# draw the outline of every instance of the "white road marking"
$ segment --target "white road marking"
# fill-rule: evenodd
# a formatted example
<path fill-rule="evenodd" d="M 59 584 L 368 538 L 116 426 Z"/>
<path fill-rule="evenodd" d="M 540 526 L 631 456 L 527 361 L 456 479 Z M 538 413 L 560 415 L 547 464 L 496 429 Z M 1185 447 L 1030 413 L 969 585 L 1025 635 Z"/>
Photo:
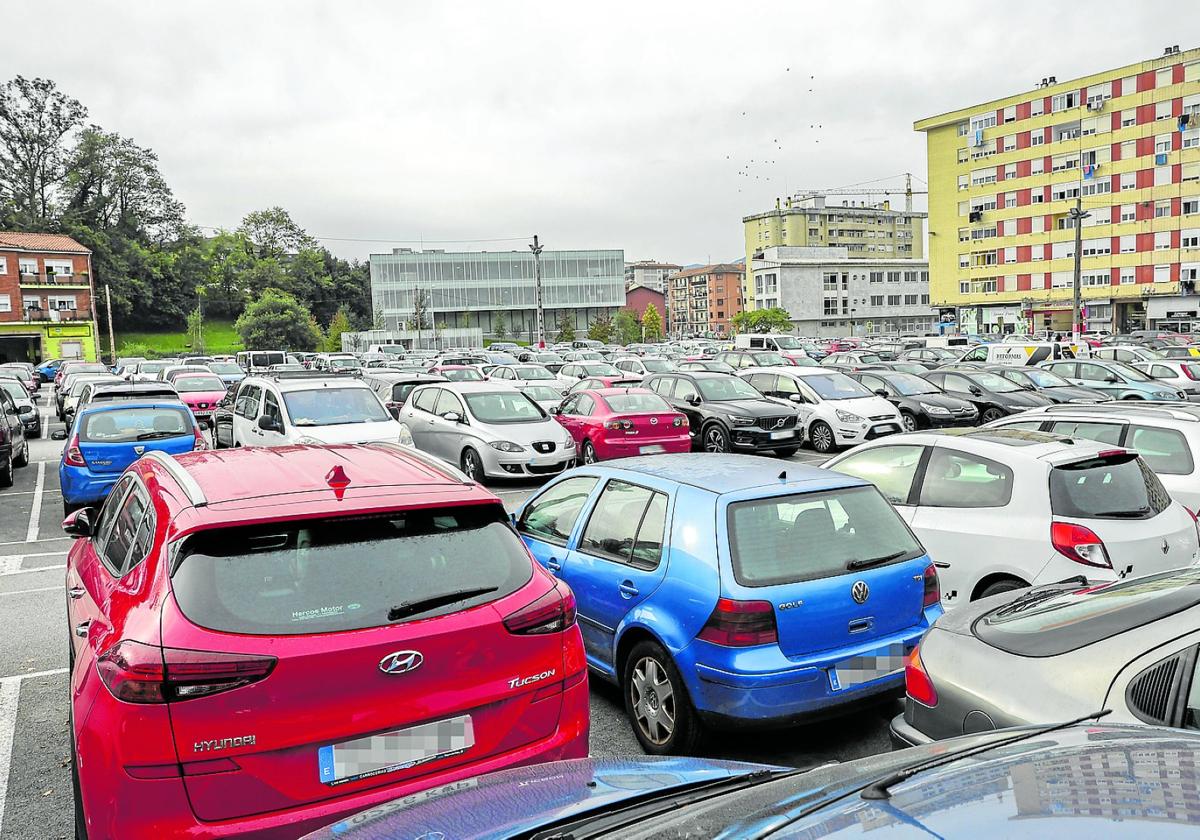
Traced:
<path fill-rule="evenodd" d="M 22 555 L 11 555 L 0 557 L 0 575 L 5 575 L 12 574 L 19 570 L 24 556 Z"/>
<path fill-rule="evenodd" d="M 38 462 L 38 473 L 34 490 L 33 500 L 26 538 L 26 542 L 32 542 L 38 539 L 40 517 L 45 477 L 45 462 Z"/>
<path fill-rule="evenodd" d="M 27 557 L 44 557 L 65 555 L 67 551 L 50 551 L 48 552 L 28 553 L 20 555 L 0 555 L 0 560 L 10 557 L 24 558 Z"/>
<path fill-rule="evenodd" d="M 44 439 L 48 437 L 49 433 L 49 415 L 43 417 L 42 420 L 41 438 Z"/>
<path fill-rule="evenodd" d="M 0 679 L 0 831 L 2 831 L 15 730 L 21 680 L 19 677 Z"/>
<path fill-rule="evenodd" d="M 46 538 L 30 541 L 23 540 L 6 542 L 0 542 L 0 546 L 20 545 L 24 545 L 28 542 L 42 542 L 65 541 L 75 539 L 72 537 L 63 535 L 65 536 Z"/>
<path fill-rule="evenodd" d="M 60 584 L 59 586 L 45 587 L 22 590 L 10 591 L 0 591 L 0 597 L 10 595 L 19 595 L 53 591 L 62 591 L 63 588 Z"/>
<path fill-rule="evenodd" d="M 6 491 L 0 494 L 0 498 L 4 498 L 19 495 L 31 495 L 37 492 L 32 490 L 30 491 Z M 43 491 L 43 495 L 50 495 L 61 494 L 61 490 L 55 490 L 47 489 Z"/>
<path fill-rule="evenodd" d="M 65 564 L 46 566 L 26 569 L 18 569 L 14 571 L 0 571 L 0 577 L 40 572 L 50 570 L 58 570 L 65 569 Z M 0 565 L 0 569 L 4 568 Z"/>

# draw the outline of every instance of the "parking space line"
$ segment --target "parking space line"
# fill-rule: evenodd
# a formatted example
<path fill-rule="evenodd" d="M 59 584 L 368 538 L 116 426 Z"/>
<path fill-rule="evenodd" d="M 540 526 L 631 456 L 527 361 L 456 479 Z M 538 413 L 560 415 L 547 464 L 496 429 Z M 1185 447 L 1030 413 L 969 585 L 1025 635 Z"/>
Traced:
<path fill-rule="evenodd" d="M 0 576 L 11 574 L 19 570 L 25 555 L 9 555 L 0 558 Z"/>
<path fill-rule="evenodd" d="M 0 571 L 0 577 L 40 572 L 50 570 L 61 570 L 66 568 L 64 563 L 59 565 L 44 566 L 27 569 L 17 569 L 13 571 Z M 0 569 L 4 569 L 1 565 Z"/>
<path fill-rule="evenodd" d="M 45 439 L 49 434 L 49 414 L 42 419 L 41 439 Z"/>
<path fill-rule="evenodd" d="M 5 498 L 18 495 L 32 495 L 37 492 L 34 490 L 29 491 L 6 491 L 2 494 L 0 494 L 0 498 Z M 42 494 L 48 496 L 50 495 L 61 494 L 60 490 L 45 489 Z"/>
<path fill-rule="evenodd" d="M 4 542 L 0 542 L 0 546 L 23 545 L 27 544 L 29 542 L 43 542 L 65 541 L 75 539 L 67 535 L 55 537 L 38 539 L 39 540 L 24 540 Z"/>
<path fill-rule="evenodd" d="M 2 833 L 15 730 L 21 680 L 19 676 L 0 680 L 0 831 Z"/>
<path fill-rule="evenodd" d="M 7 596 L 29 594 L 52 591 L 62 591 L 63 588 L 60 584 L 59 586 L 45 587 L 31 589 L 11 591 L 0 591 L 0 597 Z"/>
<path fill-rule="evenodd" d="M 54 551 L 31 553 L 26 553 L 19 555 L 0 555 L 0 561 L 9 557 L 23 558 L 36 557 L 45 557 L 65 555 L 68 552 L 64 551 Z"/>
<path fill-rule="evenodd" d="M 39 525 L 45 476 L 45 462 L 39 462 L 36 483 L 33 493 L 33 500 L 27 533 L 26 542 L 38 540 Z"/>

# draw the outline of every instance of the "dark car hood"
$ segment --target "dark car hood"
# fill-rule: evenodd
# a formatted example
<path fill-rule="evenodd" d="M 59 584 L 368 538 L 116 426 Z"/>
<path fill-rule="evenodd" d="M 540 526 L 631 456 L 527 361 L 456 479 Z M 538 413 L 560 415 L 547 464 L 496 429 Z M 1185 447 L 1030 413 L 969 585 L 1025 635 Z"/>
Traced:
<path fill-rule="evenodd" d="M 1111 401 L 1111 396 L 1090 388 L 1078 386 L 1058 386 L 1042 389 L 1038 393 L 1050 399 L 1064 402 L 1070 400 L 1082 399 L 1099 401 Z"/>
<path fill-rule="evenodd" d="M 920 402 L 949 409 L 959 409 L 963 408 L 974 409 L 973 404 L 965 400 L 945 394 L 937 393 L 930 393 L 917 395 L 900 397 L 899 399 L 916 402 Z"/>
<path fill-rule="evenodd" d="M 306 840 L 392 840 L 422 837 L 467 838 L 504 838 L 652 792 L 709 780 L 728 778 L 763 769 L 764 765 L 717 760 L 640 756 L 628 759 L 578 759 L 517 768 L 439 786 L 374 807 L 306 836 Z"/>
<path fill-rule="evenodd" d="M 1054 404 L 1052 400 L 1035 392 L 1018 391 L 1014 392 L 988 392 L 994 397 L 995 401 L 1003 405 L 1026 407 L 1042 407 Z"/>
<path fill-rule="evenodd" d="M 786 405 L 765 398 L 760 399 L 752 399 L 725 401 L 704 401 L 699 407 L 727 415 L 746 415 L 756 417 L 776 417 L 795 412 Z"/>

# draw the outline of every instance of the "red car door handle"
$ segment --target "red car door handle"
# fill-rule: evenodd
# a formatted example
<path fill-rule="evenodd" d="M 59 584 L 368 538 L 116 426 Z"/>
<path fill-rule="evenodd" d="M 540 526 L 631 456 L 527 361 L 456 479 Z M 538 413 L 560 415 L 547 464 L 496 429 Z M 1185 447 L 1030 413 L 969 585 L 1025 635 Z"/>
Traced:
<path fill-rule="evenodd" d="M 92 620 L 86 620 L 75 625 L 74 632 L 77 637 L 84 638 L 88 635 L 88 631 Z"/>
<path fill-rule="evenodd" d="M 67 590 L 68 596 L 72 599 L 78 599 L 82 597 L 85 593 L 85 589 L 81 587 L 73 587 Z"/>

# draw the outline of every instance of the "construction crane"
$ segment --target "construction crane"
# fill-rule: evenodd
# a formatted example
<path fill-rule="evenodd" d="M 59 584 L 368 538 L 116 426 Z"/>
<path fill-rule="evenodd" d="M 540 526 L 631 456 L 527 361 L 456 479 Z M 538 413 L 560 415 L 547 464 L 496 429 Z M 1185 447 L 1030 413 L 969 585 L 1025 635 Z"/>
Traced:
<path fill-rule="evenodd" d="M 905 211 L 912 212 L 912 195 L 928 195 L 928 190 L 912 190 L 912 173 L 903 173 L 905 177 L 905 186 L 904 190 L 896 189 L 879 188 L 869 189 L 865 188 L 843 189 L 834 188 L 830 189 L 801 190 L 794 195 L 794 199 L 801 200 L 805 198 L 826 195 L 905 195 Z"/>

